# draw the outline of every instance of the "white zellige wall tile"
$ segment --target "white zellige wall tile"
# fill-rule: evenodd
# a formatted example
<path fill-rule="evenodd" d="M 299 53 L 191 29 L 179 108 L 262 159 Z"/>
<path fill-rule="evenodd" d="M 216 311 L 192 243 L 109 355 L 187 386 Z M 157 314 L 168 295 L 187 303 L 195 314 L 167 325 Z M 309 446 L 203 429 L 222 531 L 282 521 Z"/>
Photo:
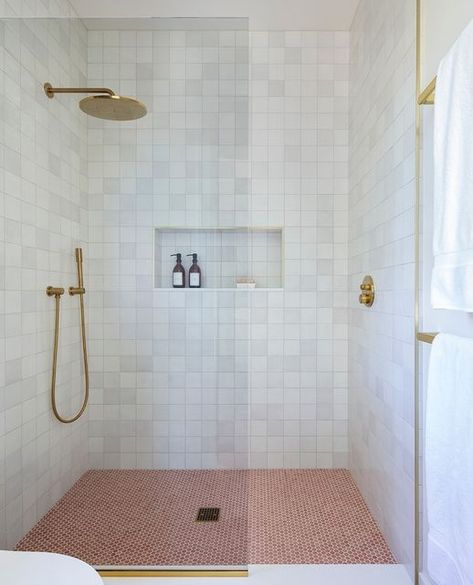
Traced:
<path fill-rule="evenodd" d="M 354 21 L 351 38 L 352 65 L 350 107 L 350 187 L 349 238 L 350 296 L 349 370 L 351 470 L 369 506 L 399 561 L 412 567 L 414 548 L 414 422 L 415 240 L 415 1 L 362 0 Z M 370 310 L 357 304 L 358 288 L 365 274 L 373 275 L 377 291 L 376 304 Z"/>
<path fill-rule="evenodd" d="M 92 465 L 99 467 L 344 467 L 347 463 L 347 305 L 348 57 L 348 33 L 211 31 L 94 31 L 89 33 L 89 83 L 112 87 L 146 101 L 151 112 L 145 119 L 121 127 L 93 120 L 89 122 L 89 151 L 91 294 L 89 298 L 93 379 L 90 437 Z M 284 229 L 284 290 L 175 291 L 153 289 L 153 225 L 174 227 L 279 226 Z M 272 287 L 280 279 L 279 268 L 265 266 L 261 280 Z M 230 259 L 218 268 L 234 275 Z M 242 262 L 259 262 L 252 250 Z M 163 287 L 167 275 L 158 275 Z"/>
<path fill-rule="evenodd" d="M 250 458 L 252 467 L 344 467 L 347 462 L 347 345 L 346 282 L 348 121 L 348 34 L 304 31 L 278 32 L 260 31 L 251 34 L 250 56 L 251 74 L 250 96 L 251 128 L 250 145 L 251 184 L 250 217 L 253 224 L 284 225 L 284 291 L 257 292 L 251 297 Z"/>
<path fill-rule="evenodd" d="M 77 282 L 73 249 L 87 240 L 87 122 L 78 109 L 76 98 L 68 96 L 49 100 L 41 90 L 46 80 L 59 85 L 85 85 L 87 70 L 87 31 L 80 22 L 69 19 L 28 18 L 35 16 L 72 16 L 72 10 L 66 2 L 51 2 L 47 11 L 44 2 L 2 2 L 5 19 L 0 20 L 0 105 L 2 113 L 0 132 L 0 318 L 2 333 L 0 344 L 0 548 L 13 547 L 19 539 L 64 493 L 88 466 L 87 416 L 73 425 L 62 425 L 52 417 L 50 403 L 50 379 L 54 318 L 54 301 L 45 295 L 47 285 L 67 287 Z M 82 392 L 78 301 L 65 296 L 63 302 L 61 344 L 57 382 L 60 409 L 66 416 L 79 408 Z"/>

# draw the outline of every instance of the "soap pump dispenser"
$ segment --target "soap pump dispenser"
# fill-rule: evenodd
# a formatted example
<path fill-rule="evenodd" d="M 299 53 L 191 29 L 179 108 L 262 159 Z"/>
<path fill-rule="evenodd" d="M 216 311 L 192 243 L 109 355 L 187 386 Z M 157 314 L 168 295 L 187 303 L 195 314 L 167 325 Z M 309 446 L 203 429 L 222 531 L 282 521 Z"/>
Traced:
<path fill-rule="evenodd" d="M 197 260 L 198 255 L 195 253 L 192 254 L 188 254 L 187 256 L 192 256 L 193 260 L 192 265 L 189 270 L 189 288 L 201 288 L 201 271 L 198 265 Z"/>
<path fill-rule="evenodd" d="M 172 277 L 172 284 L 173 288 L 185 288 L 185 270 L 182 264 L 182 255 L 179 253 L 171 255 L 171 257 L 176 256 L 176 264 L 173 270 Z"/>

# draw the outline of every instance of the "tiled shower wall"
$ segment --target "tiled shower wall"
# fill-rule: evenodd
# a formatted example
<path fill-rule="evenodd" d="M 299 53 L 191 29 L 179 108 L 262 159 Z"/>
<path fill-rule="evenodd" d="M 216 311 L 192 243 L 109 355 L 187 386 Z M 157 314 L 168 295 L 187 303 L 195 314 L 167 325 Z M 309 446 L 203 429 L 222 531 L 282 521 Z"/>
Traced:
<path fill-rule="evenodd" d="M 120 125 L 89 121 L 90 242 L 89 306 L 92 389 L 90 433 L 91 466 L 98 467 L 344 467 L 347 461 L 347 317 L 348 33 L 302 32 L 247 32 L 243 30 L 196 30 L 112 31 L 89 32 L 89 83 L 111 86 L 126 94 L 137 95 L 150 105 L 150 115 L 134 124 Z M 281 289 L 247 291 L 157 290 L 153 288 L 153 226 L 280 226 L 284 232 L 285 278 Z"/>
<path fill-rule="evenodd" d="M 154 289 L 154 226 L 218 226 L 245 225 L 248 221 L 248 33 L 244 30 L 220 30 L 216 30 L 91 31 L 89 35 L 89 82 L 114 86 L 119 92 L 138 96 L 149 105 L 149 116 L 136 123 L 121 125 L 91 120 L 89 124 L 90 254 L 90 305 L 93 402 L 91 409 L 90 436 L 91 465 L 97 467 L 247 467 L 247 395 L 249 369 L 247 296 L 230 291 Z M 184 253 L 198 250 L 175 250 Z"/>
<path fill-rule="evenodd" d="M 362 0 L 353 24 L 351 43 L 352 67 L 350 107 L 350 215 L 349 254 L 351 301 L 349 374 L 351 471 L 398 560 L 412 567 L 414 546 L 414 422 L 415 240 L 415 0 Z M 357 304 L 357 290 L 365 274 L 373 275 L 378 296 L 372 309 L 366 309 Z"/>
<path fill-rule="evenodd" d="M 369 313 L 347 298 L 348 33 L 211 31 L 90 31 L 76 21 L 0 23 L 2 129 L 0 246 L 2 287 L 0 313 L 6 341 L 0 347 L 0 547 L 10 546 L 53 504 L 86 467 L 344 467 L 347 463 L 347 305 L 350 301 L 352 351 L 350 361 L 352 471 L 399 559 L 410 562 L 413 494 L 412 343 L 413 319 L 413 145 L 414 41 L 412 0 L 395 3 L 362 0 L 353 28 L 350 273 L 350 290 L 355 292 L 364 273 L 373 273 L 379 289 L 377 306 Z M 153 225 L 280 226 L 284 231 L 285 278 L 281 290 L 231 291 L 161 291 L 153 289 Z M 52 419 L 48 400 L 54 302 L 40 292 L 49 284 L 67 286 L 76 282 L 73 248 L 82 243 L 89 263 L 86 268 L 92 391 L 89 440 L 90 458 L 87 462 L 87 420 L 63 427 Z M 46 79 L 62 85 L 85 85 L 88 70 L 88 83 L 100 82 L 146 101 L 152 114 L 135 124 L 88 122 L 69 95 L 47 100 L 40 88 Z M 60 405 L 71 413 L 78 406 L 81 392 L 77 306 L 65 297 L 58 392 L 63 396 L 72 387 L 72 401 Z M 45 16 L 43 7 L 30 2 L 19 10 L 23 16 Z M 49 4 L 56 16 L 72 15 L 66 3 Z M 18 6 L 4 3 L 11 18 Z"/>
<path fill-rule="evenodd" d="M 2 333 L 0 341 L 0 549 L 12 546 L 63 494 L 88 466 L 86 417 L 74 425 L 60 425 L 51 414 L 49 391 L 54 315 L 54 301 L 45 295 L 47 285 L 66 287 L 76 282 L 73 248 L 87 239 L 86 120 L 79 115 L 76 98 L 49 100 L 42 92 L 42 84 L 47 81 L 60 85 L 85 85 L 87 69 L 87 32 L 78 20 L 18 19 L 14 16 L 73 16 L 67 2 L 50 3 L 48 12 L 42 2 L 18 2 L 0 4 L 8 19 L 0 20 L 0 326 Z M 79 406 L 82 389 L 77 303 L 64 296 L 60 362 L 57 387 L 61 411 L 67 416 Z"/>
<path fill-rule="evenodd" d="M 301 31 L 251 32 L 251 203 L 251 222 L 282 225 L 284 229 L 284 291 L 258 292 L 252 297 L 251 328 L 252 379 L 250 397 L 250 445 L 251 465 L 256 467 L 345 467 L 347 460 L 347 275 L 348 75 L 348 33 Z"/>

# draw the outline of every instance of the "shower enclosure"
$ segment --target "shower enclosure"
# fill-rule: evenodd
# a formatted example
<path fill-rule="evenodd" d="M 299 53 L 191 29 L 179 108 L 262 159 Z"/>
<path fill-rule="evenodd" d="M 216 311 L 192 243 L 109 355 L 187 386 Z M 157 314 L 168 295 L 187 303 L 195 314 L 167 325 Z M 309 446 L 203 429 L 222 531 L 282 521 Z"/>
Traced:
<path fill-rule="evenodd" d="M 213 570 L 246 575 L 247 564 L 319 564 L 396 563 L 348 470 L 348 216 L 348 34 L 325 31 L 248 31 L 247 18 L 1 19 L 5 83 L 0 92 L 6 123 L 6 242 L 8 303 L 19 313 L 34 314 L 35 348 L 14 341 L 8 348 L 5 397 L 5 455 L 0 481 L 1 548 L 62 552 L 82 559 L 108 575 Z M 55 305 L 43 293 L 48 284 L 66 289 L 76 283 L 74 248 L 84 249 L 84 294 L 91 394 L 85 412 L 74 423 L 63 425 L 51 415 L 49 388 L 54 336 Z M 84 384 L 80 317 L 76 300 L 62 295 L 56 386 L 57 409 L 66 420 L 82 409 Z M 95 88 L 106 108 L 94 98 L 78 109 L 78 97 L 57 88 Z M 172 272 L 178 252 L 184 258 L 186 288 L 173 288 Z M 191 254 L 197 254 L 202 274 L 202 288 L 188 288 Z M 114 96 L 133 109 L 127 122 L 112 109 Z M 30 331 L 19 317 L 8 321 L 9 331 Z M 44 83 L 53 85 L 54 100 L 44 93 Z"/>

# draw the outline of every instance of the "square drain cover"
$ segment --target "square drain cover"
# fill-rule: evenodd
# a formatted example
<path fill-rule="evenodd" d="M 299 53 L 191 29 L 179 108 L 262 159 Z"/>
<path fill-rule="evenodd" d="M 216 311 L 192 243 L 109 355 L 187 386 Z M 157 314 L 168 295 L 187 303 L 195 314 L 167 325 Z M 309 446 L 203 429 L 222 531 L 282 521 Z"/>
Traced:
<path fill-rule="evenodd" d="M 220 508 L 199 508 L 199 510 L 196 518 L 196 522 L 216 522 L 219 520 Z"/>

